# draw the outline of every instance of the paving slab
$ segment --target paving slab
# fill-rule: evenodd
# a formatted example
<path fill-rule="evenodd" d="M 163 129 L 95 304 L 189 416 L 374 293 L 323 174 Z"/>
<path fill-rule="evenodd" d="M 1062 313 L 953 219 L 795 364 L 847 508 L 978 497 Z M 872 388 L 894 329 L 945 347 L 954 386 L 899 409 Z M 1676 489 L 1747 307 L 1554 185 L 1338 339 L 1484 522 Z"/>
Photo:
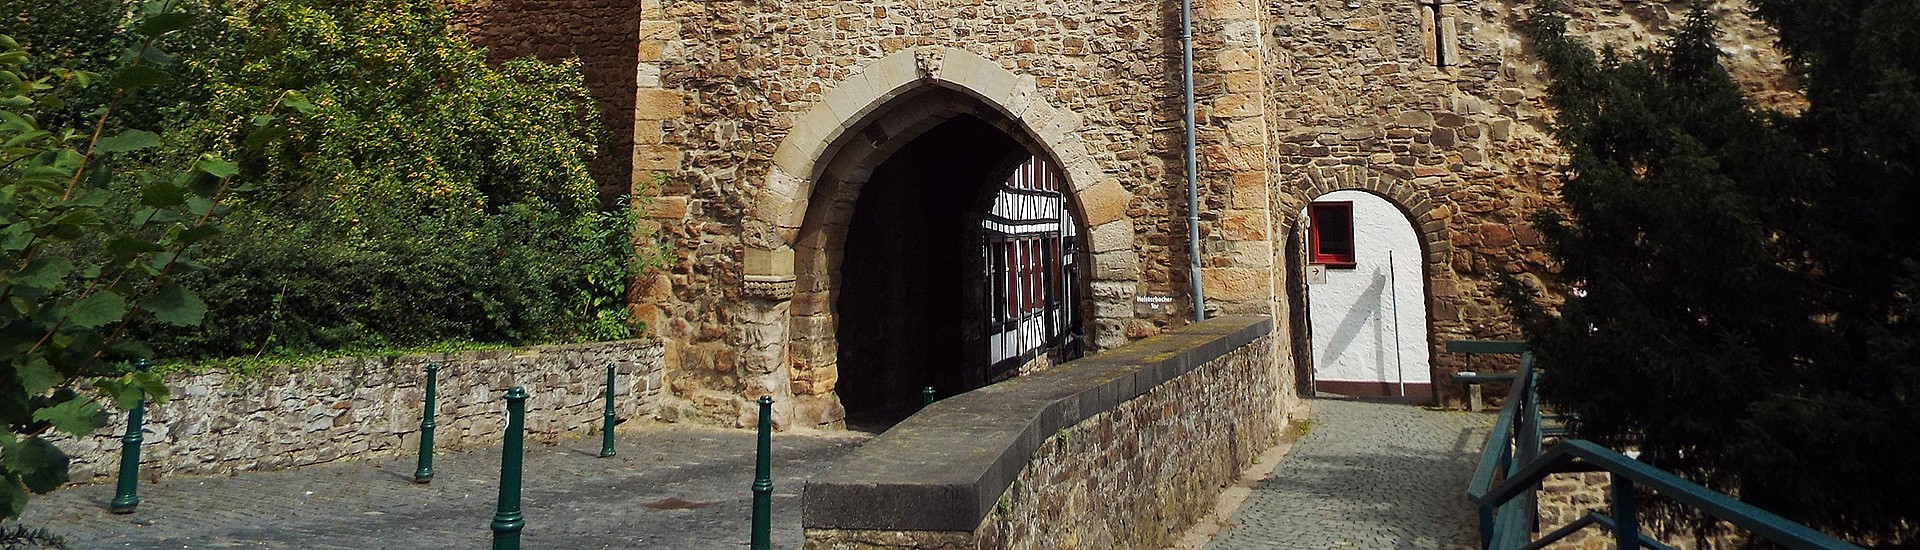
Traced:
<path fill-rule="evenodd" d="M 1211 550 L 1273 549 L 1284 550 L 1466 550 L 1477 546 L 1477 516 L 1464 494 L 1481 446 L 1494 419 L 1492 414 L 1433 410 L 1417 406 L 1325 398 L 1312 401 L 1312 430 L 1288 452 L 1270 478 L 1258 486 L 1206 549 Z"/>
<path fill-rule="evenodd" d="M 499 448 L 437 453 L 432 484 L 411 484 L 415 463 L 412 457 L 375 459 L 281 471 L 209 477 L 179 476 L 141 484 L 139 511 L 130 515 L 111 515 L 105 509 L 115 490 L 111 484 L 70 487 L 33 500 L 23 519 L 26 524 L 45 527 L 66 537 L 73 549 L 172 548 L 430 549 L 487 547 L 498 488 Z M 598 458 L 599 438 L 562 441 L 555 445 L 527 442 L 523 508 L 527 523 L 522 540 L 525 548 L 580 549 L 612 548 L 739 549 L 748 546 L 755 437 L 751 431 L 667 425 L 620 430 L 617 457 Z M 773 541 L 776 548 L 799 548 L 802 541 L 799 494 L 805 479 L 871 437 L 858 431 L 806 435 L 776 434 L 773 440 Z"/>

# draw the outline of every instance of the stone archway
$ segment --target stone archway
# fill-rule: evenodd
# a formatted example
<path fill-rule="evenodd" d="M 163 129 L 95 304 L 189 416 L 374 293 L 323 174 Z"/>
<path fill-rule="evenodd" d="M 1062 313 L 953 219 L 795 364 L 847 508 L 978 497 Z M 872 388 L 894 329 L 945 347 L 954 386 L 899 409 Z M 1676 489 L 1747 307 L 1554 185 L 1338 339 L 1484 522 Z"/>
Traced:
<path fill-rule="evenodd" d="M 1421 294 L 1413 302 L 1429 313 L 1438 309 L 1445 297 L 1435 294 L 1435 281 L 1451 276 L 1449 254 L 1452 248 L 1450 229 L 1427 190 L 1431 185 L 1402 178 L 1398 175 L 1361 166 L 1345 166 L 1313 167 L 1299 173 L 1295 184 L 1283 187 L 1289 191 L 1278 198 L 1278 213 L 1284 217 L 1279 245 L 1285 252 L 1288 284 L 1285 289 L 1291 305 L 1287 316 L 1293 344 L 1291 352 L 1302 391 L 1311 391 L 1316 361 L 1311 345 L 1309 303 L 1304 270 L 1307 262 L 1302 250 L 1305 246 L 1305 225 L 1302 213 L 1314 199 L 1341 191 L 1361 191 L 1385 200 L 1411 225 L 1420 249 Z M 1427 357 L 1438 357 L 1441 351 L 1433 314 L 1422 315 L 1424 337 L 1429 338 Z M 1433 381 L 1436 395 L 1441 387 L 1433 364 L 1429 363 L 1425 374 Z"/>
<path fill-rule="evenodd" d="M 881 163 L 917 137 L 957 117 L 973 117 L 995 125 L 1034 154 L 1054 160 L 1078 211 L 1097 213 L 1079 218 L 1086 228 L 1125 223 L 1121 213 L 1131 196 L 1114 180 L 1097 171 L 1076 133 L 1082 121 L 1076 113 L 1055 108 L 1037 95 L 1034 78 L 1015 75 L 990 60 L 965 50 L 931 47 L 899 52 L 873 62 L 829 91 L 815 106 L 795 119 L 791 131 L 775 150 L 774 161 L 745 221 L 744 295 L 752 299 L 744 320 L 748 387 L 741 406 L 743 423 L 753 414 L 744 399 L 760 395 L 776 395 L 776 420 L 780 425 L 834 426 L 843 421 L 846 413 L 834 391 L 838 381 L 834 291 L 848 225 L 862 187 Z M 1104 241 L 1092 253 L 1133 253 L 1132 232 Z M 1109 262 L 1097 262 L 1091 279 L 1129 280 L 1133 275 Z M 1107 206 L 1089 210 L 1089 202 Z"/>

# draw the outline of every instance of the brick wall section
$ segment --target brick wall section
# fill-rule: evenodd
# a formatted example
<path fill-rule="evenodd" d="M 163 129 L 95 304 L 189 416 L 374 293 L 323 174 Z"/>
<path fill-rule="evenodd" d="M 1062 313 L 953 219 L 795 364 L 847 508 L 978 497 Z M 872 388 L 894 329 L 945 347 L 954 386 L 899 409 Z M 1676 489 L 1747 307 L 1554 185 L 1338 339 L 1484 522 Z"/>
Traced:
<path fill-rule="evenodd" d="M 616 364 L 616 416 L 625 419 L 653 417 L 663 387 L 659 345 L 651 342 L 634 340 L 505 350 L 358 359 L 339 359 L 275 370 L 273 374 L 243 379 L 223 372 L 170 376 L 166 380 L 173 397 L 163 405 L 150 406 L 144 426 L 143 471 L 150 475 L 217 474 L 286 468 L 417 452 L 425 365 L 440 363 L 435 446 L 454 448 L 498 444 L 506 427 L 504 391 L 514 385 L 524 386 L 532 396 L 527 403 L 527 434 L 531 441 L 555 441 L 559 438 L 597 433 L 602 421 L 606 363 Z M 91 437 L 56 441 L 72 458 L 72 478 L 77 481 L 104 481 L 116 472 L 126 419 L 123 413 Z"/>
<path fill-rule="evenodd" d="M 1277 403 L 1289 384 L 1274 362 L 1271 324 L 1258 337 L 1204 360 L 1196 366 L 1104 411 L 1073 411 L 1088 416 L 1043 438 L 976 529 L 969 531 L 886 530 L 815 527 L 833 524 L 835 518 L 822 518 L 809 499 L 806 549 L 942 549 L 1165 548 L 1212 506 L 1215 496 L 1250 464 L 1255 455 L 1275 444 L 1286 419 Z M 1046 374 L 1070 381 L 1080 379 L 1071 361 Z M 1194 349 L 1218 346 L 1201 339 L 1187 339 Z M 1097 365 L 1101 369 L 1125 369 L 1125 363 Z M 1177 329 L 1163 337 L 1184 338 L 1186 329 Z M 1157 358 L 1181 352 L 1177 350 L 1146 355 Z M 1111 353 L 1125 356 L 1133 345 Z M 868 478 L 882 486 L 889 481 Z M 1192 327 L 1209 327 L 1215 320 Z"/>
<path fill-rule="evenodd" d="M 487 47 L 490 59 L 499 60 L 531 56 L 549 62 L 578 57 L 587 89 L 594 99 L 603 128 L 597 156 L 588 165 L 604 199 L 633 193 L 634 113 L 637 83 L 643 80 L 634 61 L 642 37 L 636 31 L 640 3 L 634 0 L 473 0 L 448 2 L 455 15 L 454 21 L 476 44 Z"/>

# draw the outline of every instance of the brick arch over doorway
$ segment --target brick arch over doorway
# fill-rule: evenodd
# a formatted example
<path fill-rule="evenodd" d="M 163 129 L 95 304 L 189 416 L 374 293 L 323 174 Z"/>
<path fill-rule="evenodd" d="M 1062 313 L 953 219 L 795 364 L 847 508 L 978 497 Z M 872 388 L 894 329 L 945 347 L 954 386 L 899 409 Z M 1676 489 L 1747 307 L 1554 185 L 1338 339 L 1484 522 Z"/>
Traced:
<path fill-rule="evenodd" d="M 1426 264 L 1432 269 L 1446 267 L 1447 254 L 1451 249 L 1451 236 L 1445 220 L 1435 208 L 1433 200 L 1423 186 L 1388 173 L 1351 165 L 1307 168 L 1289 184 L 1280 186 L 1286 191 L 1279 198 L 1275 215 L 1282 218 L 1281 224 L 1289 234 L 1299 227 L 1299 212 L 1316 197 L 1343 190 L 1363 190 L 1385 198 L 1399 207 L 1413 223 L 1423 245 Z"/>
<path fill-rule="evenodd" d="M 1429 354 L 1437 359 L 1443 353 L 1444 343 L 1436 329 L 1436 311 L 1459 309 L 1457 304 L 1446 302 L 1459 297 L 1436 294 L 1437 281 L 1455 279 L 1450 260 L 1452 248 L 1451 228 L 1426 189 L 1431 187 L 1392 174 L 1352 165 L 1312 167 L 1296 173 L 1293 181 L 1282 185 L 1274 213 L 1284 231 L 1278 232 L 1276 245 L 1284 253 L 1287 281 L 1284 291 L 1288 298 L 1287 320 L 1299 392 L 1310 395 L 1314 359 L 1310 349 L 1308 304 L 1303 269 L 1306 263 L 1300 254 L 1304 243 L 1303 212 L 1313 199 L 1338 191 L 1353 190 L 1364 191 L 1383 198 L 1399 209 L 1414 226 L 1421 247 L 1424 296 L 1422 302 L 1427 308 L 1426 332 L 1433 337 Z M 1450 387 L 1441 377 L 1444 373 L 1434 372 L 1436 397 L 1445 400 Z"/>
<path fill-rule="evenodd" d="M 848 224 L 861 187 L 877 165 L 918 136 L 955 117 L 972 116 L 993 124 L 1032 152 L 1055 163 L 1076 212 L 1088 200 L 1125 203 L 1130 195 L 1096 167 L 1076 133 L 1082 124 L 1079 114 L 1054 107 L 1037 94 L 1034 77 L 1017 75 L 971 51 L 950 48 L 930 47 L 902 51 L 874 62 L 832 87 L 811 109 L 795 117 L 789 133 L 780 142 L 763 186 L 756 194 L 744 223 L 743 295 L 753 301 L 745 335 L 748 394 L 776 396 L 776 422 L 783 426 L 837 426 L 846 414 L 833 390 L 837 382 L 833 284 Z M 1131 280 L 1133 273 L 1115 265 L 1097 266 L 1091 274 L 1094 280 Z M 1108 246 L 1131 251 L 1133 235 L 1129 232 Z M 1086 229 L 1114 221 L 1078 217 Z M 748 422 L 754 414 L 743 398 L 740 422 Z"/>

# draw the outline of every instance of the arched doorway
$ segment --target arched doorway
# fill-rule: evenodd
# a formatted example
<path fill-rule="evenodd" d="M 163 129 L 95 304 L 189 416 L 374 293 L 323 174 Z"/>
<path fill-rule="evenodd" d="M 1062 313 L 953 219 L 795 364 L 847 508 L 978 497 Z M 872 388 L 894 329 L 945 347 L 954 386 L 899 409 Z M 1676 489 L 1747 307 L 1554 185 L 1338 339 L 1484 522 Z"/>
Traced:
<path fill-rule="evenodd" d="M 1314 392 L 1362 397 L 1391 397 L 1426 402 L 1433 399 L 1424 253 L 1420 234 L 1400 207 L 1380 195 L 1358 190 L 1341 190 L 1319 196 L 1299 213 L 1303 226 L 1293 240 L 1300 244 L 1293 252 L 1304 265 L 1305 294 Z"/>
<path fill-rule="evenodd" d="M 1017 331 L 1005 337 L 1019 345 L 1040 341 L 1040 349 L 1013 352 L 1029 367 L 1125 342 L 1120 320 L 1138 282 L 1133 231 L 1123 215 L 1132 194 L 1100 164 L 1080 138 L 1082 117 L 1035 92 L 1036 78 L 1010 72 L 998 62 L 964 49 L 929 46 L 898 51 L 868 63 L 827 90 L 810 108 L 794 114 L 789 132 L 772 153 L 772 162 L 742 222 L 741 294 L 750 299 L 740 313 L 747 329 L 738 337 L 747 351 L 739 365 L 746 384 L 737 402 L 742 424 L 758 413 L 752 401 L 758 395 L 774 396 L 775 425 L 844 426 L 851 410 L 889 406 L 904 398 L 917 408 L 917 391 L 901 393 L 894 382 L 870 393 L 885 397 L 842 404 L 848 381 L 867 375 L 840 368 L 840 308 L 849 289 L 842 280 L 853 219 L 869 181 L 911 161 L 881 170 L 899 152 L 950 121 L 969 117 L 990 126 L 1025 150 L 1008 156 L 998 173 L 979 185 L 1005 187 L 1029 160 L 1044 167 L 1026 199 L 1007 201 L 1016 204 L 1058 204 L 1057 246 L 1019 248 L 1003 274 L 1022 273 L 1059 293 L 1038 295 L 1041 313 L 1009 308 L 1040 320 L 1046 335 L 1026 339 Z M 1010 286 L 994 287 L 986 233 L 980 233 L 978 255 L 966 253 L 964 275 L 979 274 L 979 284 L 962 284 L 963 305 L 982 308 L 969 319 L 991 315 L 990 291 L 1009 292 Z M 963 350 L 991 368 L 989 334 L 994 326 L 982 320 L 962 326 Z M 1001 207 L 998 195 L 981 194 L 977 203 L 941 205 L 986 215 Z M 930 149 L 957 153 L 994 144 L 936 137 L 924 143 L 947 143 Z M 1029 239 L 1041 224 L 1018 220 L 1006 235 Z M 935 387 L 941 396 L 976 387 L 964 376 L 959 387 Z M 1036 268 L 1013 269 L 1028 264 L 1019 253 L 1040 259 Z M 998 375 L 981 373 L 979 384 L 1018 370 L 1017 366 Z M 1110 228 L 1094 243 L 1089 227 Z M 1044 282 L 1053 271 L 1071 267 L 1058 273 L 1059 286 Z M 1095 279 L 1102 283 L 1102 294 L 1089 292 Z M 904 385 L 914 377 L 886 375 Z M 970 232 L 990 228 L 965 224 Z"/>
<path fill-rule="evenodd" d="M 955 90 L 930 85 L 895 99 L 846 133 L 852 141 L 828 152 L 795 248 L 801 287 L 825 289 L 830 303 L 836 393 L 851 429 L 882 429 L 917 410 L 926 387 L 945 398 L 1043 365 L 1075 358 L 1085 350 L 1087 264 L 1071 196 L 1058 164 L 1015 121 L 975 98 Z"/>

